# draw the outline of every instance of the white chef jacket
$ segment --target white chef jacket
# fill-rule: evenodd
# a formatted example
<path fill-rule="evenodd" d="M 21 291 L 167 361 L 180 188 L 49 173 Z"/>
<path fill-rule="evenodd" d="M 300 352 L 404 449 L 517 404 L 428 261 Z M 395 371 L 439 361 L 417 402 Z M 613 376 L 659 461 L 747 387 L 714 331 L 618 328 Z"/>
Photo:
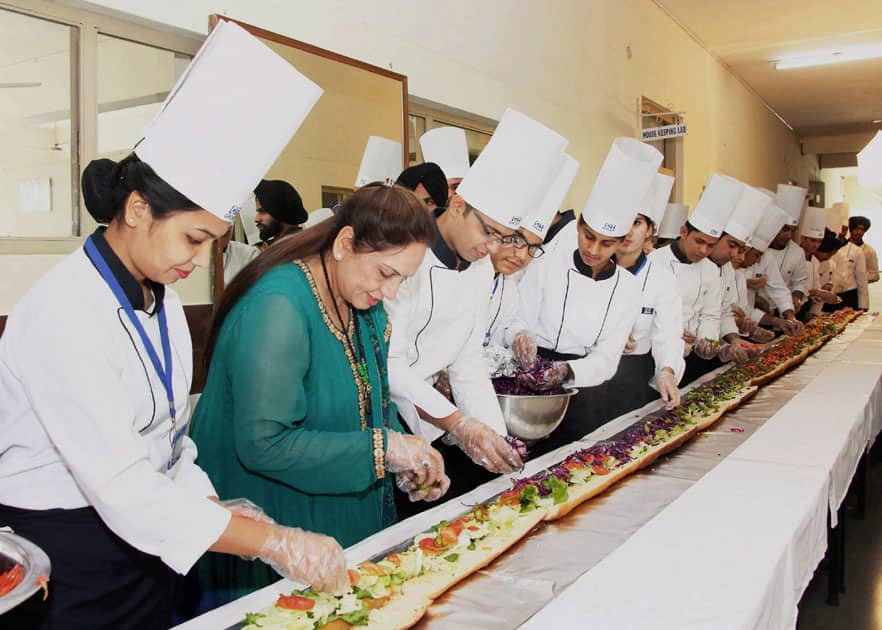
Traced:
<path fill-rule="evenodd" d="M 746 282 L 747 278 L 747 270 L 743 267 L 735 270 L 735 303 L 749 316 L 753 307 L 749 299 L 750 297 Z"/>
<path fill-rule="evenodd" d="M 721 284 L 718 270 L 715 264 L 706 258 L 696 263 L 689 262 L 679 249 L 677 240 L 669 245 L 653 251 L 648 258 L 654 262 L 671 270 L 679 283 L 682 306 L 683 329 L 696 336 L 697 340 L 704 339 L 718 339 L 720 335 L 721 299 Z"/>
<path fill-rule="evenodd" d="M 739 334 L 739 331 L 732 308 L 732 304 L 738 304 L 738 290 L 736 283 L 735 271 L 730 262 L 718 267 L 721 286 L 721 309 L 720 332 L 720 340 L 729 334 Z"/>
<path fill-rule="evenodd" d="M 520 273 L 506 275 L 496 272 L 492 285 L 487 317 L 487 328 L 484 338 L 484 346 L 504 346 L 504 332 L 511 325 L 518 307 L 519 299 L 519 291 L 518 287 L 519 281 L 524 275 Z"/>
<path fill-rule="evenodd" d="M 579 255 L 576 223 L 572 222 L 562 229 L 555 239 L 558 243 L 551 253 L 547 253 L 528 267 L 519 286 L 519 306 L 513 322 L 505 333 L 505 345 L 510 346 L 518 332 L 527 329 L 535 338 L 538 346 L 560 353 L 581 357 L 567 361 L 574 375 L 574 387 L 588 387 L 601 384 L 614 375 L 629 334 L 633 328 L 641 300 L 640 286 L 635 276 L 617 265 L 612 265 L 609 273 L 595 279 Z"/>
<path fill-rule="evenodd" d="M 224 252 L 223 261 L 224 282 L 227 286 L 239 272 L 249 263 L 261 253 L 255 246 L 235 241 L 230 241 L 227 246 Z"/>
<path fill-rule="evenodd" d="M 879 281 L 880 278 L 878 258 L 875 250 L 866 241 L 861 246 L 865 259 L 867 270 L 867 275 L 868 283 L 873 283 Z"/>
<path fill-rule="evenodd" d="M 841 293 L 856 289 L 858 294 L 858 308 L 868 309 L 868 282 L 865 258 L 861 247 L 849 241 L 844 247 L 840 248 L 833 258 L 833 284 L 835 293 Z"/>
<path fill-rule="evenodd" d="M 11 310 L 0 348 L 0 504 L 35 510 L 93 507 L 111 530 L 137 549 L 160 557 L 167 565 L 183 575 L 220 536 L 229 522 L 230 512 L 207 499 L 216 493 L 206 474 L 195 463 L 197 446 L 185 435 L 181 455 L 170 471 L 172 426 L 165 390 L 136 331 L 112 292 L 81 247 L 44 275 Z M 172 290 L 156 284 L 154 314 L 144 313 L 142 288 L 113 254 L 102 235 L 94 239 L 134 306 L 135 312 L 162 359 L 156 305 L 165 304 L 173 361 L 173 385 L 178 431 L 190 420 L 189 391 L 192 378 L 192 350 L 189 331 L 179 298 Z"/>
<path fill-rule="evenodd" d="M 456 270 L 457 258 L 438 233 L 433 247 L 428 251 L 416 274 L 403 284 L 394 300 L 384 300 L 392 330 L 388 356 L 390 393 L 402 417 L 414 433 L 433 441 L 442 435 L 443 431 L 418 417 L 417 407 L 436 418 L 444 418 L 459 410 L 483 422 L 502 435 L 507 434 L 503 417 L 490 378 L 489 368 L 483 356 L 483 341 L 487 326 L 488 299 L 493 281 L 493 267 L 488 257 L 470 264 L 462 262 L 460 271 Z M 447 371 L 456 406 L 433 387 L 435 375 L 442 370 Z"/>
<path fill-rule="evenodd" d="M 791 292 L 783 278 L 775 261 L 764 252 L 757 263 L 745 269 L 746 279 L 753 279 L 766 277 L 766 284 L 760 293 L 771 299 L 771 303 L 775 306 L 780 313 L 794 309 Z M 748 302 L 751 310 L 747 311 L 752 320 L 759 321 L 766 312 L 754 307 L 756 294 L 754 290 L 748 288 Z"/>
<path fill-rule="evenodd" d="M 762 258 L 768 258 L 770 262 L 776 265 L 790 292 L 801 292 L 804 296 L 807 292 L 807 284 L 808 280 L 805 268 L 805 251 L 790 239 L 782 250 L 776 250 L 769 247 Z"/>
<path fill-rule="evenodd" d="M 654 360 L 656 377 L 664 367 L 672 369 L 678 383 L 682 377 L 685 369 L 682 312 L 679 286 L 672 272 L 664 266 L 652 261 L 642 254 L 635 264 L 627 269 L 636 276 L 641 289 L 641 301 L 632 333 L 635 340 L 634 349 L 630 354 L 635 355 L 642 355 L 651 351 Z"/>
<path fill-rule="evenodd" d="M 829 285 L 831 291 L 832 290 L 834 270 L 833 256 L 825 261 L 820 261 L 816 258 L 813 257 L 813 262 L 816 263 L 819 285 L 822 290 Z"/>

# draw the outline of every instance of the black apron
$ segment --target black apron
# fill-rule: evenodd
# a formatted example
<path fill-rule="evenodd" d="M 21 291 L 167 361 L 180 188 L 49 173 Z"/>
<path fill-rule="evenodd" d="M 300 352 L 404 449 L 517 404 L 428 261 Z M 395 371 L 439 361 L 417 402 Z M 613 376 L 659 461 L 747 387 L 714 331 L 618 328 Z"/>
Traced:
<path fill-rule="evenodd" d="M 834 312 L 849 307 L 856 309 L 858 308 L 858 290 L 856 288 L 838 294 L 842 301 L 838 304 L 824 304 L 823 308 L 823 312 Z"/>
<path fill-rule="evenodd" d="M 13 629 L 66 630 L 167 629 L 171 621 L 173 573 L 159 558 L 139 551 L 114 534 L 92 508 L 32 510 L 0 505 L 0 525 L 8 525 L 18 534 L 38 545 L 47 553 L 52 564 L 48 600 L 44 602 L 42 591 L 0 617 L 0 627 Z"/>
<path fill-rule="evenodd" d="M 685 360 L 685 371 L 680 383 L 685 386 L 689 384 L 713 370 L 723 365 L 722 361 L 717 357 L 707 360 L 695 355 L 694 350 Z"/>

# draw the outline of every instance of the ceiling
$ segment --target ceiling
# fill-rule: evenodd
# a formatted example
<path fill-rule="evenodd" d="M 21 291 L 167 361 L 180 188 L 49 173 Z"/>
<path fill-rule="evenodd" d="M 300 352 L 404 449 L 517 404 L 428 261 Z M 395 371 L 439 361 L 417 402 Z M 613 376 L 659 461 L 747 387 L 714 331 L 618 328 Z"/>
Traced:
<path fill-rule="evenodd" d="M 776 71 L 774 62 L 783 58 L 837 50 L 847 46 L 872 43 L 882 45 L 882 3 L 878 0 L 732 0 L 724 3 L 712 0 L 655 0 L 657 4 L 748 85 L 802 137 L 845 135 L 861 138 L 882 127 L 870 121 L 882 119 L 882 58 L 798 69 Z"/>

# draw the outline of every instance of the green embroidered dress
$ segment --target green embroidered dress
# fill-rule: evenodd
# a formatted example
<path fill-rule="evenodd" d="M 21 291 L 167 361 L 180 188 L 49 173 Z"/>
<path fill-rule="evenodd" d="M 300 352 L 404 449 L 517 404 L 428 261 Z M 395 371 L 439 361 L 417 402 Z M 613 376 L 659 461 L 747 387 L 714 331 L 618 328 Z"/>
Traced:
<path fill-rule="evenodd" d="M 216 341 L 206 386 L 193 415 L 191 434 L 198 447 L 198 462 L 207 473 L 221 498 L 250 498 L 278 523 L 334 536 L 344 548 L 395 522 L 392 475 L 376 478 L 372 428 L 386 429 L 402 431 L 388 393 L 387 354 L 388 332 L 386 315 L 382 303 L 366 311 L 352 311 L 348 331 L 355 358 L 342 332 L 335 327 L 318 294 L 312 274 L 306 265 L 298 261 L 274 269 L 261 278 L 228 314 Z M 232 556 L 208 553 L 197 565 L 203 610 L 229 601 L 279 579 L 275 572 L 260 561 L 248 562 Z M 361 385 L 357 365 L 363 356 L 370 381 Z"/>

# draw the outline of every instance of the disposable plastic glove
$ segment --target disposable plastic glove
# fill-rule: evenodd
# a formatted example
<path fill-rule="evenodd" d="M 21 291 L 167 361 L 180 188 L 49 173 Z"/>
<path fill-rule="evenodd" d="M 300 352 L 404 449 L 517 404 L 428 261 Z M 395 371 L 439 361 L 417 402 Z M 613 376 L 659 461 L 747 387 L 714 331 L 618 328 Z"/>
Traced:
<path fill-rule="evenodd" d="M 775 318 L 773 322 L 773 326 L 777 327 L 785 334 L 791 336 L 798 334 L 803 331 L 803 324 L 799 321 L 782 318 Z"/>
<path fill-rule="evenodd" d="M 753 341 L 759 343 L 767 343 L 773 340 L 775 335 L 772 331 L 766 329 L 761 327 L 757 327 L 755 331 L 750 334 L 749 338 Z"/>
<path fill-rule="evenodd" d="M 521 368 L 527 370 L 531 369 L 534 365 L 536 360 L 538 347 L 534 337 L 526 331 L 521 331 L 516 336 L 512 344 L 512 351 L 516 360 Z"/>
<path fill-rule="evenodd" d="M 386 470 L 393 473 L 409 473 L 408 477 L 412 480 L 416 487 L 430 487 L 440 483 L 445 476 L 444 461 L 442 455 L 423 438 L 419 436 L 408 435 L 388 430 L 385 460 Z"/>
<path fill-rule="evenodd" d="M 469 416 L 462 416 L 448 431 L 454 441 L 469 457 L 473 462 L 494 473 L 508 473 L 523 469 L 523 460 L 515 449 L 508 443 L 504 437 L 498 434 L 490 427 L 473 417 Z"/>
<path fill-rule="evenodd" d="M 680 394 L 676 377 L 669 369 L 664 369 L 656 376 L 656 386 L 665 404 L 666 409 L 672 409 L 676 407 L 680 404 Z"/>
<path fill-rule="evenodd" d="M 317 591 L 337 594 L 342 593 L 349 588 L 346 561 L 341 547 L 337 541 L 330 537 L 294 528 L 271 524 L 270 531 L 257 556 L 282 576 L 289 579 L 306 582 Z"/>
<path fill-rule="evenodd" d="M 745 318 L 748 316 L 743 309 L 738 305 L 733 302 L 730 306 L 732 312 L 736 318 Z"/>
<path fill-rule="evenodd" d="M 684 330 L 682 336 L 683 341 L 687 344 L 694 345 L 697 336 L 693 334 L 686 330 Z"/>
<path fill-rule="evenodd" d="M 738 327 L 740 334 L 749 336 L 754 333 L 759 326 L 757 322 L 747 317 L 736 317 L 736 324 Z"/>
<path fill-rule="evenodd" d="M 559 386 L 567 379 L 570 374 L 570 368 L 566 362 L 555 362 L 549 367 L 536 373 L 532 372 L 523 372 L 518 374 L 516 378 L 517 382 L 534 391 L 544 391 L 552 389 Z"/>
<path fill-rule="evenodd" d="M 747 349 L 738 343 L 729 343 L 724 345 L 720 348 L 719 355 L 720 360 L 724 362 L 734 362 L 738 364 L 742 364 L 748 361 L 749 357 Z"/>
<path fill-rule="evenodd" d="M 718 342 L 711 342 L 706 339 L 702 339 L 697 342 L 693 348 L 693 350 L 698 357 L 707 360 L 713 359 L 719 353 L 720 345 Z"/>
<path fill-rule="evenodd" d="M 439 481 L 430 485 L 424 484 L 417 484 L 414 473 L 408 471 L 402 473 L 396 474 L 396 483 L 397 487 L 408 495 L 408 499 L 412 502 L 423 500 L 430 502 L 434 501 L 444 495 L 449 488 L 450 480 L 445 473 Z"/>
<path fill-rule="evenodd" d="M 218 501 L 219 505 L 229 510 L 233 515 L 260 522 L 271 523 L 275 523 L 275 521 L 265 513 L 262 509 L 247 498 L 238 498 L 222 501 Z"/>

